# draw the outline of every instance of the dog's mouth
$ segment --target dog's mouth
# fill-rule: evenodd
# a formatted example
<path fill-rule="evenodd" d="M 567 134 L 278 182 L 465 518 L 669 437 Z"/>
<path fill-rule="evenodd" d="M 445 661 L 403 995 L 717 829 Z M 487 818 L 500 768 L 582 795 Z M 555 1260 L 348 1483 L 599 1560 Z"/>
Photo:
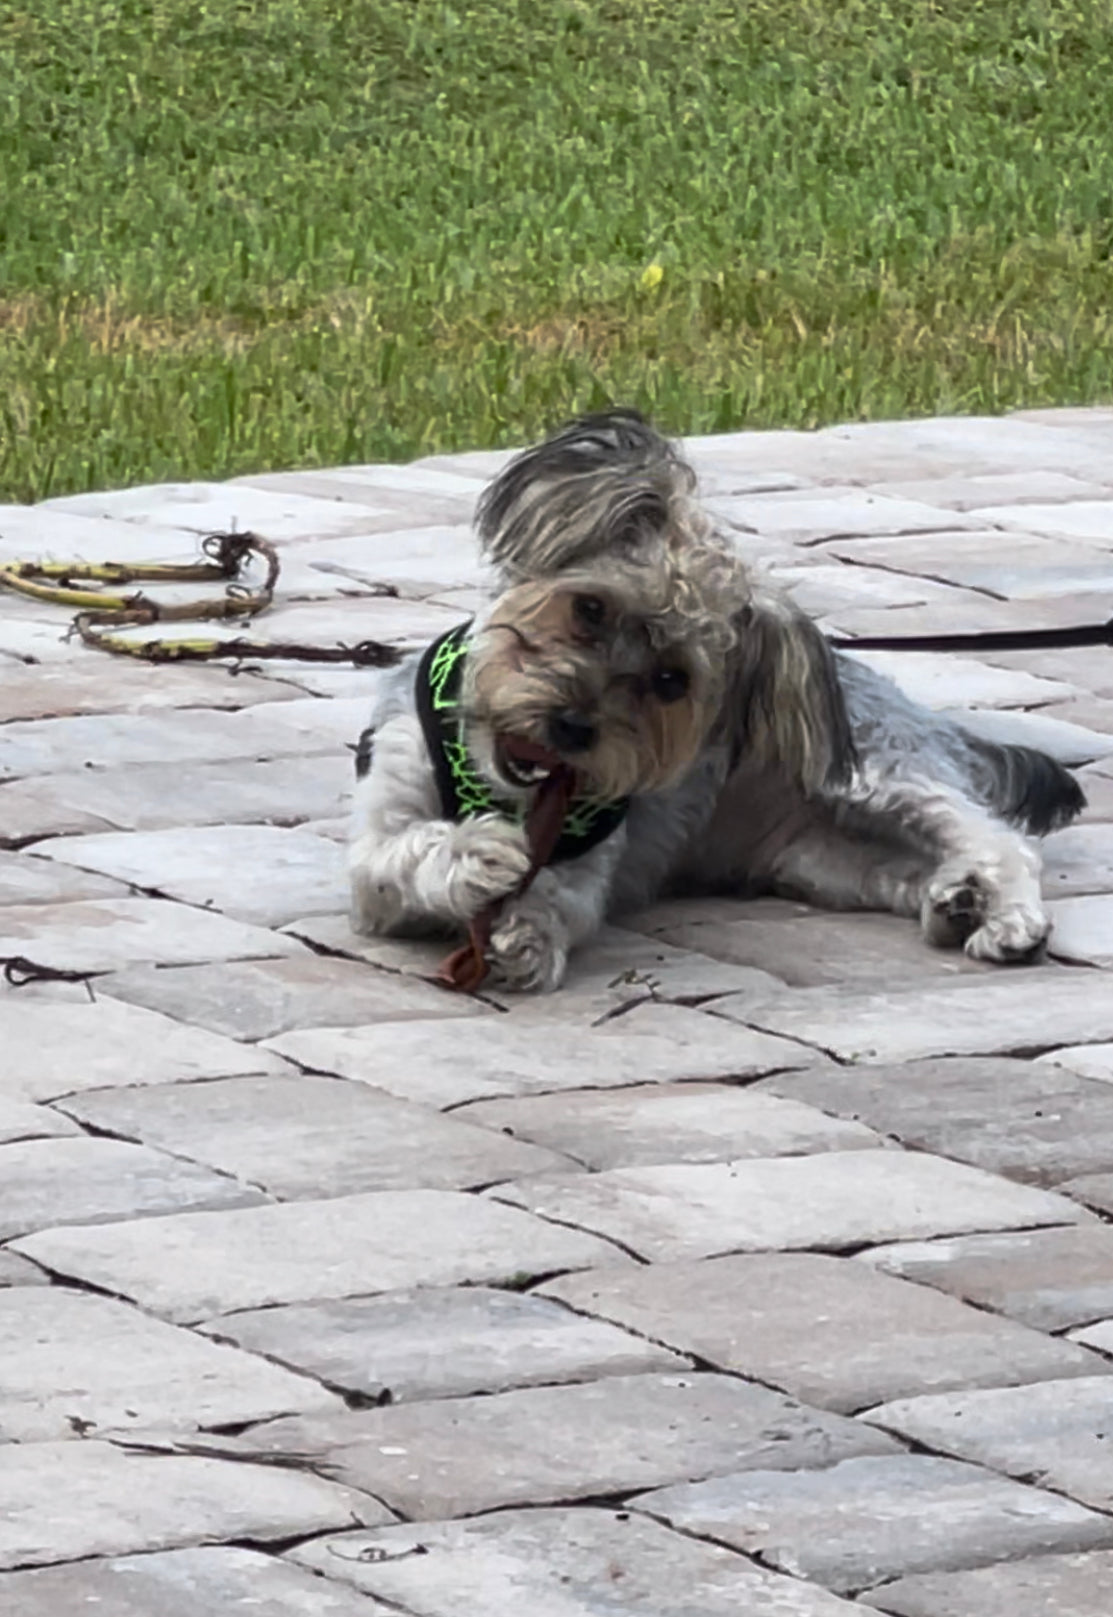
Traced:
<path fill-rule="evenodd" d="M 520 737 L 501 735 L 495 741 L 495 762 L 499 771 L 512 786 L 525 789 L 540 785 L 559 769 L 567 767 L 558 754 L 538 743 Z"/>

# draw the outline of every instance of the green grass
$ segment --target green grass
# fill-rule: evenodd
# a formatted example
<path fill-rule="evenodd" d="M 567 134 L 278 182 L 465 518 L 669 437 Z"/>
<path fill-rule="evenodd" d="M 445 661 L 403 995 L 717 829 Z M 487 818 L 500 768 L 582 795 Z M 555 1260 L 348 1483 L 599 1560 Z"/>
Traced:
<path fill-rule="evenodd" d="M 1113 0 L 472 0 L 23 0 L 23 10 L 0 9 L 0 495 L 17 499 L 152 479 L 226 475 L 267 467 L 363 461 L 523 440 L 574 411 L 613 399 L 642 405 L 671 430 L 703 431 L 1113 398 Z"/>

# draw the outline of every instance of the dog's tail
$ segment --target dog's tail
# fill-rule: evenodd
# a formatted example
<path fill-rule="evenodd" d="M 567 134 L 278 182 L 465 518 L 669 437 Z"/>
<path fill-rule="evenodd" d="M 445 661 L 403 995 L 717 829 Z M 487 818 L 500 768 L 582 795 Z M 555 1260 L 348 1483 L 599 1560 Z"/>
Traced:
<path fill-rule="evenodd" d="M 1024 745 L 993 742 L 963 731 L 970 749 L 976 789 L 980 798 L 1007 821 L 1034 835 L 1041 836 L 1070 824 L 1086 806 L 1086 797 L 1079 783 L 1065 767 L 1046 753 Z"/>

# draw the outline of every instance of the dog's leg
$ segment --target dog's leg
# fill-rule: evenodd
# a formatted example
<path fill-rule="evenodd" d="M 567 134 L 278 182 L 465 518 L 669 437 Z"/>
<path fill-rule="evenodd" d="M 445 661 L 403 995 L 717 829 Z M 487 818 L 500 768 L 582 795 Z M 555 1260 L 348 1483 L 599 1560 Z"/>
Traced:
<path fill-rule="evenodd" d="M 491 936 L 490 957 L 495 976 L 515 991 L 551 992 L 563 982 L 570 952 L 597 933 L 606 912 L 612 879 L 626 835 L 622 826 L 605 841 L 578 859 L 539 871 L 526 893 L 509 901 Z"/>
<path fill-rule="evenodd" d="M 883 782 L 861 796 L 836 803 L 781 852 L 771 873 L 776 888 L 832 908 L 880 908 L 919 917 L 926 940 L 939 947 L 963 947 L 971 957 L 1010 963 L 1033 958 L 1045 941 L 1051 928 L 1040 898 L 1040 855 L 1023 837 L 956 792 L 929 782 Z"/>
<path fill-rule="evenodd" d="M 1040 878 L 1042 863 L 1038 850 L 1019 832 L 1009 828 L 980 809 L 963 802 L 962 811 L 947 821 L 941 838 L 943 855 L 926 882 L 921 903 L 921 926 L 928 941 L 938 947 L 962 947 L 970 957 L 1006 963 L 1029 961 L 1042 949 L 1052 927 L 1042 902 Z"/>
<path fill-rule="evenodd" d="M 418 721 L 407 715 L 390 720 L 376 736 L 371 768 L 357 788 L 349 860 L 352 926 L 357 932 L 382 935 L 418 922 L 465 924 L 487 905 L 513 891 L 527 873 L 531 861 L 523 829 L 494 814 L 452 823 L 441 818 L 435 783 Z"/>

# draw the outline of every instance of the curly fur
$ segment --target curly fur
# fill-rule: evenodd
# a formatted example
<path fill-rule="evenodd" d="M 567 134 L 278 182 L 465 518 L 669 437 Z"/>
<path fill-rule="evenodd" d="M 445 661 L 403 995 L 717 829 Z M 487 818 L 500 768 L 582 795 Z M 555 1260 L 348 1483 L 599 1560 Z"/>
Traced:
<path fill-rule="evenodd" d="M 416 657 L 384 679 L 373 720 L 375 751 L 358 791 L 351 855 L 353 924 L 369 932 L 461 927 L 483 904 L 504 900 L 491 945 L 494 966 L 511 987 L 548 989 L 560 984 L 570 952 L 605 919 L 666 892 L 778 892 L 836 908 L 881 908 L 918 918 L 927 941 L 1000 962 L 1031 959 L 1050 930 L 1040 897 L 1038 852 L 1023 836 L 1067 823 L 1084 804 L 1079 786 L 1057 763 L 1032 749 L 992 745 L 910 701 L 886 678 L 831 647 L 807 616 L 754 575 L 696 501 L 694 475 L 675 449 L 633 411 L 615 411 L 576 422 L 515 459 L 482 495 L 477 514 L 478 539 L 500 581 L 489 609 L 475 625 L 464 679 L 462 724 L 472 760 L 505 802 L 525 806 L 534 788 L 512 768 L 514 747 L 527 743 L 575 769 L 583 791 L 632 800 L 624 827 L 582 857 L 544 871 L 525 896 L 513 897 L 529 859 L 524 834 L 512 817 L 491 815 L 453 825 L 443 820 L 413 698 Z"/>

